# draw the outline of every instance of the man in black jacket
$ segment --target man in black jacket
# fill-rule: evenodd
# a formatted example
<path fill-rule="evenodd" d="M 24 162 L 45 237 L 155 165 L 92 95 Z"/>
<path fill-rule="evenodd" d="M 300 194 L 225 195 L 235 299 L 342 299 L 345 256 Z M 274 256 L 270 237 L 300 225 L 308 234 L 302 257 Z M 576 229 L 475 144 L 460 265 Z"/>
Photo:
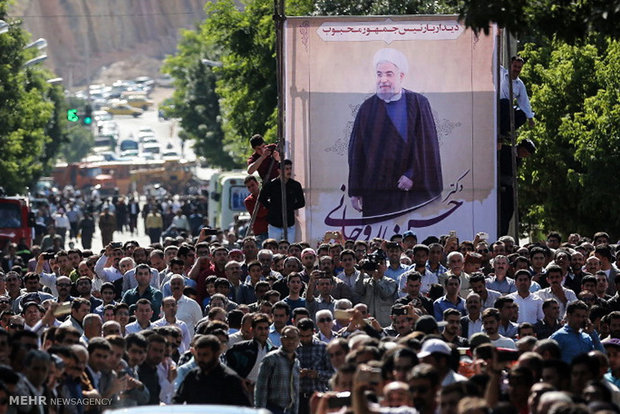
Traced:
<path fill-rule="evenodd" d="M 287 240 L 291 242 L 295 241 L 295 222 L 294 211 L 305 206 L 305 197 L 300 183 L 292 178 L 292 162 L 289 160 L 284 160 L 283 164 L 284 172 L 284 179 L 286 198 L 286 204 L 287 222 L 285 227 L 283 223 L 282 210 L 281 179 L 277 178 L 269 182 L 264 185 L 259 197 L 259 202 L 265 206 L 268 210 L 267 220 L 268 224 L 268 236 L 278 241 L 282 239 L 285 231 L 287 232 Z"/>
<path fill-rule="evenodd" d="M 245 406 L 250 406 L 250 401 L 242 386 L 242 380 L 234 371 L 220 363 L 219 358 L 221 351 L 221 345 L 219 339 L 213 335 L 206 335 L 199 338 L 192 349 L 193 354 L 198 367 L 189 372 L 180 386 L 173 399 L 173 403 L 180 404 L 184 403 L 193 404 L 211 404 Z"/>
<path fill-rule="evenodd" d="M 258 377 L 259 367 L 262 360 L 267 353 L 274 349 L 273 345 L 268 342 L 270 320 L 266 314 L 255 314 L 252 320 L 252 327 L 254 334 L 253 340 L 242 341 L 235 344 L 226 352 L 225 357 L 227 366 L 236 372 L 243 379 L 247 390 L 253 395 L 253 387 Z"/>

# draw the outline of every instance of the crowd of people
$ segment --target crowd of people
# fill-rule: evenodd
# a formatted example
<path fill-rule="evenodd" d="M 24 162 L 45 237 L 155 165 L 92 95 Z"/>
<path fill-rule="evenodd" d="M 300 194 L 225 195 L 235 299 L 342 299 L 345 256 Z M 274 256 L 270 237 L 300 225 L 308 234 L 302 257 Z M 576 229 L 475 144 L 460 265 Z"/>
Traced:
<path fill-rule="evenodd" d="M 620 257 L 606 232 L 589 238 L 571 234 L 565 242 L 558 233 L 550 233 L 545 242 L 519 246 L 507 235 L 492 243 L 480 232 L 471 242 L 449 235 L 418 240 L 412 231 L 386 239 L 348 240 L 331 231 L 319 246 L 267 238 L 261 243 L 254 236 L 226 239 L 205 227 L 194 236 L 190 230 L 140 246 L 136 241 L 110 242 L 101 251 L 53 246 L 33 255 L 11 243 L 0 263 L 0 413 L 93 413 L 109 408 L 156 404 L 225 404 L 268 408 L 273 413 L 381 412 L 390 413 L 507 413 L 620 412 Z"/>

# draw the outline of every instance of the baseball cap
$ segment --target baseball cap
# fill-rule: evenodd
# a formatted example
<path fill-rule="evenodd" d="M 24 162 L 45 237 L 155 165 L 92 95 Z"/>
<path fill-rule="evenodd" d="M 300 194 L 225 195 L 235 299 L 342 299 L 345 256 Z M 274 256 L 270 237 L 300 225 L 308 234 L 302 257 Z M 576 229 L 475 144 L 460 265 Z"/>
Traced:
<path fill-rule="evenodd" d="M 417 238 L 416 234 L 412 231 L 407 231 L 403 233 L 403 239 L 406 239 L 408 237 L 413 237 L 417 239 Z"/>
<path fill-rule="evenodd" d="M 417 355 L 420 359 L 435 353 L 438 353 L 446 355 L 451 355 L 452 352 L 450 347 L 442 340 L 433 338 L 423 342 L 421 350 Z"/>

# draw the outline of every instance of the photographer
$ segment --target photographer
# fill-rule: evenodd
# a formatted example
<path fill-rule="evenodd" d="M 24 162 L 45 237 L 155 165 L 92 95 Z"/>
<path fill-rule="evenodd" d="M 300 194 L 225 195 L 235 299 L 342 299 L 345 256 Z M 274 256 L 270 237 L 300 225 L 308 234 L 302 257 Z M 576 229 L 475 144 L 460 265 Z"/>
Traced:
<path fill-rule="evenodd" d="M 267 182 L 279 176 L 280 162 L 280 156 L 276 148 L 276 144 L 271 144 L 267 145 L 261 135 L 255 134 L 249 141 L 254 152 L 247 161 L 248 166 L 247 173 L 250 175 L 257 171 L 263 182 Z M 269 169 L 272 160 L 275 160 L 272 168 L 269 173 Z"/>
<path fill-rule="evenodd" d="M 359 264 L 362 271 L 356 281 L 355 288 L 355 292 L 362 298 L 361 302 L 367 305 L 369 313 L 373 315 L 383 327 L 390 325 L 391 321 L 390 316 L 392 306 L 398 297 L 398 283 L 394 280 L 384 275 L 387 268 L 385 254 L 381 249 L 369 255 Z"/>

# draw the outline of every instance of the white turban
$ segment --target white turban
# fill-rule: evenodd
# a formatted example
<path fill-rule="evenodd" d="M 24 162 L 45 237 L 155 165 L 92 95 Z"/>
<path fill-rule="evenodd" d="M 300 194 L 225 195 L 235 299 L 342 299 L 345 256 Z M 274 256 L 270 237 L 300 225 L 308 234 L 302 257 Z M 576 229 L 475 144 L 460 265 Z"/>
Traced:
<path fill-rule="evenodd" d="M 408 73 L 408 62 L 406 56 L 401 52 L 395 49 L 391 48 L 384 48 L 377 51 L 374 56 L 373 62 L 375 70 L 379 63 L 386 62 L 392 63 L 398 68 L 401 73 L 406 74 Z"/>

